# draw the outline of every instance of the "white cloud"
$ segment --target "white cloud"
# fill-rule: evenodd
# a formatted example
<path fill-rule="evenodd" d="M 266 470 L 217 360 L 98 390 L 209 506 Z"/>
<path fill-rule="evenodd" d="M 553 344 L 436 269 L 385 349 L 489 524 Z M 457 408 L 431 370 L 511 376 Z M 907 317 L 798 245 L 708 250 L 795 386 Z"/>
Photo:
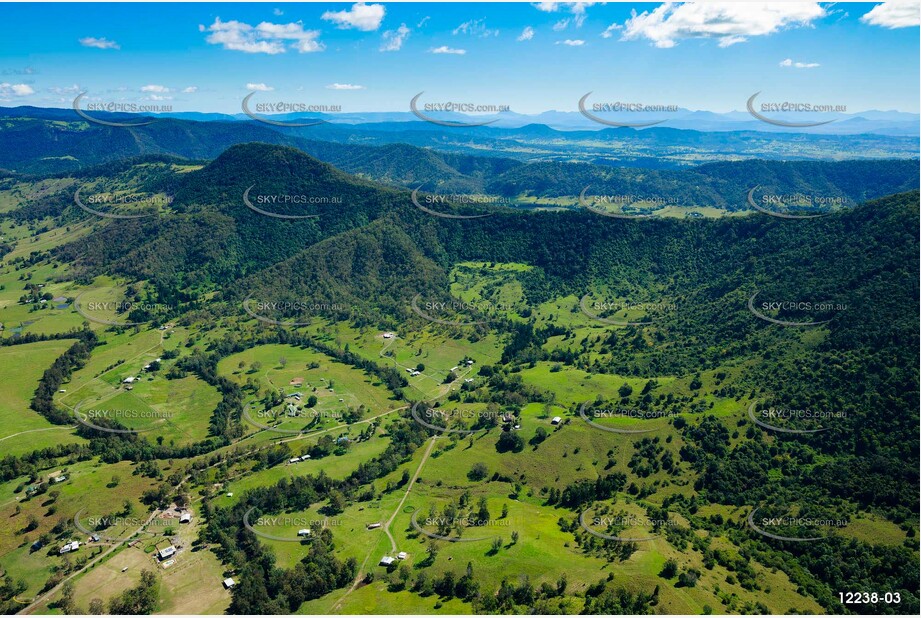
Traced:
<path fill-rule="evenodd" d="M 81 46 L 102 49 L 120 49 L 120 46 L 116 42 L 107 40 L 105 37 L 100 38 L 92 37 L 85 37 L 78 40 Z"/>
<path fill-rule="evenodd" d="M 200 32 L 209 32 L 206 41 L 211 44 L 220 45 L 225 49 L 250 53 L 264 53 L 272 55 L 286 53 L 286 43 L 291 42 L 289 47 L 303 53 L 324 51 L 325 45 L 316 39 L 321 35 L 319 30 L 304 30 L 301 22 L 278 24 L 263 22 L 255 26 L 234 20 L 223 23 L 218 16 L 212 26 L 199 25 Z"/>
<path fill-rule="evenodd" d="M 284 15 L 284 13 L 281 9 L 277 8 L 276 7 L 273 11 L 273 14 L 276 16 L 280 16 Z"/>
<path fill-rule="evenodd" d="M 665 3 L 650 12 L 637 13 L 633 9 L 632 17 L 625 22 L 621 40 L 634 40 L 646 37 L 658 48 L 672 48 L 682 39 L 697 38 L 717 38 L 721 48 L 746 41 L 748 37 L 768 35 L 787 27 L 808 26 L 814 21 L 827 15 L 826 9 L 816 2 L 796 2 L 752 3 L 702 2 L 698 3 Z"/>
<path fill-rule="evenodd" d="M 167 86 L 152 84 L 141 87 L 141 92 L 161 93 L 167 93 L 171 91 Z"/>
<path fill-rule="evenodd" d="M 614 23 L 613 23 L 604 31 L 602 32 L 601 36 L 606 39 L 612 37 L 615 31 L 622 30 L 624 26 Z"/>
<path fill-rule="evenodd" d="M 446 46 L 439 46 L 441 47 L 429 49 L 429 52 L 435 54 L 447 54 L 462 55 L 466 54 L 466 50 L 462 49 L 457 49 Z"/>
<path fill-rule="evenodd" d="M 326 86 L 327 89 L 336 90 L 361 90 L 366 88 L 360 85 L 348 84 L 333 83 Z"/>
<path fill-rule="evenodd" d="M 385 31 L 382 35 L 382 41 L 379 50 L 384 52 L 397 51 L 401 49 L 403 44 L 408 37 L 411 31 L 405 24 L 401 24 L 400 27 L 395 30 L 391 30 Z"/>
<path fill-rule="evenodd" d="M 524 41 L 531 40 L 534 35 L 534 29 L 530 26 L 526 26 L 516 40 L 520 42 L 520 41 Z"/>
<path fill-rule="evenodd" d="M 349 29 L 354 28 L 363 31 L 369 31 L 378 30 L 385 15 L 385 7 L 380 4 L 374 4 L 368 5 L 363 2 L 353 4 L 350 10 L 337 12 L 329 11 L 325 12 L 321 17 L 324 20 L 333 22 L 341 29 Z"/>
<path fill-rule="evenodd" d="M 170 96 L 165 96 L 153 94 L 148 97 L 148 100 L 157 101 L 164 101 L 171 100 L 174 98 Z"/>
<path fill-rule="evenodd" d="M 486 25 L 485 20 L 481 19 L 476 19 L 462 23 L 452 31 L 453 35 L 461 34 L 481 37 L 482 38 L 486 38 L 490 36 L 498 36 L 500 30 L 491 30 Z"/>
<path fill-rule="evenodd" d="M 586 9 L 596 4 L 605 4 L 605 2 L 598 2 L 590 1 L 588 2 L 543 2 L 533 3 L 534 7 L 543 12 L 556 12 L 562 10 L 567 10 L 573 14 L 573 21 L 576 27 L 581 27 L 586 19 Z"/>
<path fill-rule="evenodd" d="M 562 19 L 556 22 L 551 28 L 555 31 L 561 31 L 566 29 L 569 25 L 570 19 L 566 18 L 567 19 Z"/>
<path fill-rule="evenodd" d="M 182 93 L 189 94 L 194 93 L 198 91 L 198 87 L 196 86 L 188 86 L 181 91 Z"/>
<path fill-rule="evenodd" d="M 918 2 L 903 1 L 891 1 L 876 5 L 873 9 L 861 17 L 860 21 L 870 25 L 880 26 L 891 29 L 918 26 L 921 21 L 921 7 Z"/>
<path fill-rule="evenodd" d="M 247 83 L 246 86 L 247 90 L 254 91 L 259 91 L 264 92 L 273 91 L 274 89 L 273 87 L 269 86 L 264 83 Z"/>
<path fill-rule="evenodd" d="M 0 84 L 0 98 L 8 101 L 7 97 L 12 96 L 21 97 L 31 95 L 35 93 L 34 89 L 29 84 L 13 84 L 5 82 Z"/>
<path fill-rule="evenodd" d="M 576 40 L 571 39 L 567 39 L 563 41 L 557 41 L 557 44 L 563 44 L 569 46 L 576 47 L 585 45 L 585 40 L 575 39 Z"/>
<path fill-rule="evenodd" d="M 416 26 L 417 28 L 421 28 L 429 21 L 430 17 L 431 16 L 424 16 Z"/>
<path fill-rule="evenodd" d="M 818 63 L 812 63 L 794 62 L 792 59 L 788 58 L 779 63 L 779 66 L 783 67 L 804 68 L 815 68 L 821 65 Z"/>
<path fill-rule="evenodd" d="M 58 95 L 72 94 L 79 93 L 81 90 L 80 86 L 76 84 L 66 87 L 56 87 L 58 86 L 47 88 L 52 93 Z"/>

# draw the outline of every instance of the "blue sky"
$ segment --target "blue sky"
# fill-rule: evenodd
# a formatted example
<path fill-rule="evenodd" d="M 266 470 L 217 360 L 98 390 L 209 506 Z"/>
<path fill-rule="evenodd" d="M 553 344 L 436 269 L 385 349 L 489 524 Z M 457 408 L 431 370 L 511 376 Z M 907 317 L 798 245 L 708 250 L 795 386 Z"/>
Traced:
<path fill-rule="evenodd" d="M 4 4 L 0 33 L 0 105 L 68 107 L 79 90 L 98 101 L 161 102 L 178 111 L 240 112 L 240 100 L 254 87 L 267 89 L 259 99 L 342 106 L 342 111 L 407 111 L 410 98 L 422 90 L 429 99 L 510 106 L 514 112 L 574 111 L 579 97 L 591 90 L 599 100 L 668 104 L 721 112 L 744 109 L 746 99 L 758 90 L 768 99 L 844 104 L 849 112 L 873 109 L 919 112 L 919 33 L 917 4 L 776 2 L 766 6 L 711 4 L 622 3 L 288 3 L 90 4 Z"/>

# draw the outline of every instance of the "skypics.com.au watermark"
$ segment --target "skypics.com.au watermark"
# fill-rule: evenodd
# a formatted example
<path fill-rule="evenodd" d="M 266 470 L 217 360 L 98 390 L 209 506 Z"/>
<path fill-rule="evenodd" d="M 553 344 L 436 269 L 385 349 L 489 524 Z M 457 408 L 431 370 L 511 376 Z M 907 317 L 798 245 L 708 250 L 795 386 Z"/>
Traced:
<path fill-rule="evenodd" d="M 435 431 L 447 433 L 455 433 L 463 435 L 468 435 L 497 426 L 501 417 L 501 413 L 488 410 L 474 410 L 462 408 L 444 408 L 427 406 L 422 402 L 418 402 L 412 406 L 410 413 L 413 419 L 422 426 Z M 450 428 L 445 425 L 452 420 L 462 420 L 468 423 L 472 422 L 473 429 L 464 429 Z M 440 422 L 446 424 L 434 424 Z"/>
<path fill-rule="evenodd" d="M 587 99 L 593 92 L 589 92 L 582 96 L 578 103 L 579 112 L 587 118 L 597 123 L 613 127 L 639 128 L 653 126 L 665 122 L 665 118 L 645 122 L 621 121 L 595 115 L 599 113 L 653 114 L 657 115 L 677 112 L 681 110 L 677 105 L 660 103 L 615 101 L 595 103 L 591 105 L 591 111 L 586 107 Z"/>
<path fill-rule="evenodd" d="M 152 409 L 120 408 L 107 408 L 98 406 L 86 409 L 82 409 L 82 403 L 74 407 L 74 418 L 80 424 L 97 431 L 108 433 L 128 435 L 141 433 L 153 430 L 163 426 L 163 422 L 159 423 L 155 421 L 168 421 L 175 416 L 171 412 Z M 147 426 L 123 429 L 99 424 L 108 421 L 123 426 L 139 420 L 148 421 Z"/>
<path fill-rule="evenodd" d="M 596 515 L 589 519 L 588 514 L 591 509 L 587 509 L 580 514 L 579 519 L 580 526 L 587 532 L 599 538 L 621 542 L 642 542 L 654 540 L 660 536 L 656 532 L 664 527 L 677 526 L 677 522 L 667 519 L 652 519 L 647 517 L 621 513 L 617 515 Z M 600 531 L 599 528 L 606 530 L 616 529 L 615 535 Z M 654 533 L 650 534 L 651 529 Z"/>
<path fill-rule="evenodd" d="M 656 209 L 679 204 L 680 200 L 675 197 L 654 195 L 620 194 L 600 195 L 587 197 L 587 193 L 591 185 L 587 185 L 579 194 L 579 205 L 593 213 L 606 217 L 624 219 L 648 219 L 654 215 L 641 213 L 637 214 L 624 212 L 624 208 L 641 205 L 645 208 L 651 207 Z M 617 211 L 610 210 L 610 206 L 617 207 Z"/>
<path fill-rule="evenodd" d="M 252 519 L 252 513 L 257 509 L 253 507 L 244 514 L 243 521 L 244 526 L 255 535 L 272 540 L 286 542 L 309 542 L 314 540 L 323 529 L 343 526 L 344 522 L 340 519 L 281 516 L 262 516 Z M 291 531 L 296 528 L 295 532 Z"/>
<path fill-rule="evenodd" d="M 311 104 L 299 101 L 286 101 L 282 100 L 273 102 L 251 103 L 251 99 L 258 93 L 254 90 L 242 99 L 241 106 L 242 110 L 247 116 L 256 121 L 273 126 L 284 127 L 308 127 L 326 123 L 327 120 L 320 118 L 313 118 L 302 121 L 285 121 L 275 120 L 258 115 L 262 113 L 277 114 L 322 113 L 342 113 L 342 106 L 335 104 Z"/>
<path fill-rule="evenodd" d="M 843 519 L 818 516 L 806 516 L 785 514 L 777 516 L 756 516 L 761 507 L 752 509 L 747 518 L 747 523 L 752 530 L 761 535 L 775 540 L 797 542 L 813 542 L 826 540 L 832 530 L 843 528 L 849 524 L 848 519 Z M 821 535 L 810 535 L 816 533 L 810 531 L 823 531 Z"/>
<path fill-rule="evenodd" d="M 261 194 L 251 195 L 251 191 L 257 185 L 253 184 L 244 191 L 242 199 L 245 206 L 251 210 L 261 215 L 284 220 L 315 219 L 321 216 L 314 212 L 299 214 L 292 214 L 276 212 L 267 208 L 276 209 L 280 207 L 289 210 L 293 209 L 302 210 L 306 207 L 315 206 L 340 206 L 344 203 L 342 196 L 295 194 Z"/>
<path fill-rule="evenodd" d="M 837 314 L 845 311 L 849 308 L 846 303 L 827 301 L 792 300 L 776 301 L 763 301 L 756 304 L 755 299 L 760 292 L 756 291 L 748 301 L 748 308 L 751 313 L 762 320 L 785 327 L 796 327 L 820 325 L 830 322 L 834 316 L 819 320 L 807 320 L 797 321 L 780 319 L 767 314 L 772 313 L 776 315 L 792 313 L 805 316 L 825 317 L 831 314 Z"/>
<path fill-rule="evenodd" d="M 677 417 L 679 415 L 673 412 L 650 410 L 642 410 L 630 408 L 614 407 L 589 407 L 593 402 L 585 402 L 580 406 L 579 415 L 587 424 L 596 429 L 612 433 L 627 434 L 639 434 L 653 432 L 664 428 L 667 424 L 667 420 Z M 658 420 L 665 420 L 665 423 L 658 423 L 651 427 L 643 428 L 624 428 L 598 423 L 594 419 L 621 419 L 635 421 Z"/>
<path fill-rule="evenodd" d="M 797 428 L 791 425 L 806 423 L 813 423 L 847 418 L 847 413 L 843 411 L 814 410 L 810 408 L 797 408 L 767 407 L 756 410 L 757 402 L 752 402 L 748 409 L 748 417 L 755 423 L 761 427 L 777 432 L 796 434 L 808 434 L 826 431 L 828 427 L 819 426 L 812 428 Z"/>
<path fill-rule="evenodd" d="M 83 317 L 90 321 L 111 326 L 124 327 L 140 326 L 152 322 L 154 317 L 145 317 L 152 314 L 163 315 L 172 311 L 176 308 L 162 303 L 152 303 L 141 301 L 118 300 L 114 301 L 102 300 L 83 300 L 85 295 L 108 291 L 107 287 L 83 292 L 76 297 L 73 304 L 75 310 Z M 109 318 L 118 315 L 136 316 L 132 321 L 120 321 Z M 136 319 L 142 317 L 147 319 Z"/>
<path fill-rule="evenodd" d="M 491 206 L 511 206 L 514 202 L 510 199 L 505 197 L 473 194 L 424 194 L 420 195 L 420 191 L 424 185 L 421 185 L 411 192 L 411 201 L 415 207 L 433 216 L 448 219 L 476 219 L 491 216 L 492 213 L 469 215 L 454 214 L 442 212 L 446 207 L 463 207 L 472 206 L 476 207 Z"/>
<path fill-rule="evenodd" d="M 623 326 L 641 326 L 650 324 L 654 321 L 654 317 L 648 317 L 642 321 L 633 321 L 611 317 L 603 317 L 603 314 L 615 314 L 621 312 L 641 312 L 645 314 L 653 313 L 674 312 L 678 307 L 676 303 L 670 302 L 641 302 L 626 300 L 618 300 L 608 301 L 600 300 L 590 301 L 588 293 L 580 301 L 580 308 L 583 314 L 595 321 L 610 325 Z"/>
<path fill-rule="evenodd" d="M 431 113 L 459 113 L 463 114 L 478 113 L 506 113 L 511 111 L 509 105 L 485 103 L 446 101 L 420 104 L 419 99 L 424 94 L 424 90 L 410 100 L 410 110 L 417 117 L 429 123 L 447 127 L 471 127 L 484 126 L 494 123 L 499 119 L 478 121 L 456 121 L 440 120 L 429 115 Z"/>
<path fill-rule="evenodd" d="M 489 319 L 493 319 L 514 310 L 514 306 L 485 300 L 471 301 L 464 301 L 456 299 L 444 300 L 440 299 L 425 299 L 421 293 L 413 297 L 410 308 L 415 314 L 430 322 L 450 326 L 469 326 L 486 324 Z"/>
<path fill-rule="evenodd" d="M 763 115 L 767 113 L 792 113 L 799 114 L 822 113 L 846 113 L 848 106 L 841 104 L 822 103 L 799 101 L 785 101 L 763 102 L 756 106 L 755 99 L 761 94 L 759 90 L 748 99 L 746 106 L 750 114 L 755 118 L 766 123 L 781 127 L 798 128 L 821 126 L 835 121 L 835 119 L 820 121 L 803 121 L 797 122 L 778 119 Z"/>
<path fill-rule="evenodd" d="M 427 537 L 454 543 L 461 542 L 474 542 L 499 538 L 499 534 L 485 535 L 480 535 L 473 537 L 465 537 L 463 532 L 473 529 L 475 534 L 484 531 L 496 531 L 496 528 L 511 528 L 511 522 L 507 519 L 497 519 L 466 516 L 455 517 L 439 516 L 430 515 L 420 523 L 419 516 L 421 508 L 411 515 L 411 524 L 416 531 Z M 424 526 L 435 527 L 436 531 L 429 530 Z"/>
<path fill-rule="evenodd" d="M 86 212 L 100 217 L 112 219 L 138 219 L 158 215 L 160 206 L 169 206 L 175 199 L 171 196 L 151 194 L 123 194 L 105 193 L 82 195 L 83 188 L 79 187 L 74 194 L 74 201 L 77 206 Z M 122 213 L 102 211 L 90 206 L 130 206 L 133 210 L 143 206 L 149 209 L 155 209 L 151 212 L 143 212 L 126 214 Z"/>
<path fill-rule="evenodd" d="M 286 327 L 295 327 L 308 326 L 318 319 L 335 319 L 351 310 L 351 306 L 341 303 L 331 302 L 325 299 L 261 300 L 253 299 L 252 293 L 242 301 L 242 308 L 247 314 L 256 319 L 267 324 Z"/>
<path fill-rule="evenodd" d="M 815 214 L 792 214 L 786 210 L 806 209 L 810 210 L 818 208 L 826 210 L 843 207 L 846 202 L 845 198 L 838 196 L 825 196 L 799 193 L 775 194 L 767 193 L 761 195 L 759 199 L 754 198 L 756 190 L 761 186 L 756 186 L 748 192 L 748 204 L 761 213 L 780 218 L 789 219 L 812 219 L 827 216 L 831 212 L 822 212 Z"/>
<path fill-rule="evenodd" d="M 159 105 L 131 103 L 111 101 L 98 101 L 87 104 L 87 111 L 114 113 L 142 113 L 171 112 L 173 107 L 169 105 Z M 72 104 L 73 110 L 83 119 L 96 124 L 112 127 L 139 127 L 152 124 L 156 120 L 152 119 L 139 122 L 127 122 L 103 120 L 90 115 L 81 108 L 81 101 L 88 93 L 82 92 L 75 97 Z"/>

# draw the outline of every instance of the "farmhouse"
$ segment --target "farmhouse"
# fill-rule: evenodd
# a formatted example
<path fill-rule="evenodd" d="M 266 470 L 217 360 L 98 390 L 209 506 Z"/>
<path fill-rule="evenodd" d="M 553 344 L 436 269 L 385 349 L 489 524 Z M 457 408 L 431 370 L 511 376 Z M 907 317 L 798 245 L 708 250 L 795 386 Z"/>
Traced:
<path fill-rule="evenodd" d="M 395 560 L 393 557 L 388 556 L 384 556 L 380 561 L 379 565 L 384 566 L 389 566 L 393 564 Z"/>
<path fill-rule="evenodd" d="M 171 545 L 163 549 L 158 550 L 158 556 L 161 561 L 172 556 L 177 552 L 174 546 Z"/>
<path fill-rule="evenodd" d="M 383 525 L 380 523 L 372 523 L 367 525 L 368 530 L 380 528 Z"/>
<path fill-rule="evenodd" d="M 407 558 L 407 553 L 405 552 L 399 552 L 397 556 L 398 559 L 403 560 Z"/>
<path fill-rule="evenodd" d="M 289 460 L 289 464 L 292 464 L 297 463 L 301 461 L 299 457 L 295 457 L 290 459 Z"/>
<path fill-rule="evenodd" d="M 383 338 L 388 339 L 394 338 L 392 337 L 394 336 L 392 333 L 386 332 L 383 334 Z"/>
<path fill-rule="evenodd" d="M 562 417 L 556 416 L 551 420 L 551 424 L 554 425 L 558 425 L 560 424 L 562 420 L 561 418 Z"/>
<path fill-rule="evenodd" d="M 67 480 L 67 476 L 65 475 L 58 475 L 60 476 L 53 477 L 51 480 L 52 483 L 59 483 L 63 482 Z"/>
<path fill-rule="evenodd" d="M 124 379 L 123 379 L 122 383 L 127 384 L 131 384 L 137 380 L 138 379 L 134 376 L 129 376 Z"/>
<path fill-rule="evenodd" d="M 227 579 L 223 580 L 223 585 L 226 589 L 230 589 L 234 587 L 235 583 L 233 579 L 231 578 L 225 578 Z"/>
<path fill-rule="evenodd" d="M 63 554 L 78 550 L 80 546 L 79 541 L 73 541 L 66 544 L 60 548 L 59 553 Z"/>
<path fill-rule="evenodd" d="M 184 513 L 180 515 L 179 522 L 182 523 L 190 523 L 191 521 L 191 514 L 189 513 Z"/>
<path fill-rule="evenodd" d="M 307 537 L 311 536 L 311 530 L 309 529 L 302 529 L 297 532 L 297 536 L 302 537 Z"/>

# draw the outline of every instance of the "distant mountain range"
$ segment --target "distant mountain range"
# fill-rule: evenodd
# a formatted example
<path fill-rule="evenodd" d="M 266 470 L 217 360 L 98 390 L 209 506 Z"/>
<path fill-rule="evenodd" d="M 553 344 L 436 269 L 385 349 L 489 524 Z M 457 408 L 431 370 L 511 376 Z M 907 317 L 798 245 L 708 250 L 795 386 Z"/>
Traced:
<path fill-rule="evenodd" d="M 893 110 L 869 110 L 851 113 L 815 113 L 806 118 L 802 114 L 780 113 L 764 113 L 768 118 L 789 122 L 829 122 L 820 126 L 808 127 L 777 126 L 758 120 L 745 110 L 722 113 L 681 108 L 671 112 L 642 112 L 594 113 L 586 103 L 590 112 L 607 120 L 623 123 L 656 123 L 654 127 L 713 132 L 744 131 L 772 133 L 798 133 L 816 135 L 844 135 L 867 134 L 898 136 L 921 136 L 921 115 Z M 551 110 L 535 114 L 521 114 L 512 112 L 478 115 L 449 112 L 424 112 L 425 116 L 436 120 L 457 123 L 488 123 L 491 128 L 520 128 L 530 125 L 541 125 L 560 131 L 586 130 L 598 131 L 610 128 L 587 117 L 579 111 L 561 111 Z M 424 129 L 432 127 L 410 111 L 395 112 L 291 113 L 258 116 L 281 122 L 293 122 L 308 119 L 321 119 L 333 124 L 385 126 L 397 123 L 399 130 L 408 130 L 407 122 Z M 248 121 L 253 119 L 242 111 L 236 114 L 200 112 L 170 112 L 145 114 L 151 117 L 164 117 L 205 122 L 220 121 Z M 24 107 L 0 108 L 0 117 L 23 114 L 33 117 L 74 119 L 73 109 Z M 134 115 L 92 112 L 94 117 L 138 118 Z M 639 127 L 638 130 L 648 130 L 653 127 Z"/>
<path fill-rule="evenodd" d="M 325 123 L 306 127 L 280 127 L 251 120 L 222 119 L 194 120 L 170 117 L 151 117 L 151 123 L 132 127 L 105 126 L 88 121 L 69 109 L 21 107 L 0 109 L 0 168 L 21 173 L 54 173 L 70 171 L 126 157 L 160 154 L 193 159 L 212 159 L 234 144 L 258 142 L 296 147 L 352 173 L 364 174 L 389 184 L 402 185 L 435 177 L 444 180 L 444 166 L 478 168 L 460 173 L 467 177 L 508 170 L 511 162 L 589 163 L 600 166 L 657 169 L 692 168 L 708 162 L 728 162 L 748 159 L 845 161 L 849 160 L 917 159 L 917 137 L 866 133 L 854 136 L 752 131 L 699 131 L 664 127 L 561 131 L 543 124 L 529 124 L 515 128 L 487 127 L 445 127 L 426 122 Z M 108 122 L 139 122 L 137 115 L 93 113 L 94 118 Z M 433 160 L 446 157 L 468 157 L 448 162 Z M 455 190 L 471 190 L 465 179 L 465 186 L 455 186 Z M 423 163 L 432 169 L 423 174 Z M 372 147 L 390 147 L 386 152 Z"/>

